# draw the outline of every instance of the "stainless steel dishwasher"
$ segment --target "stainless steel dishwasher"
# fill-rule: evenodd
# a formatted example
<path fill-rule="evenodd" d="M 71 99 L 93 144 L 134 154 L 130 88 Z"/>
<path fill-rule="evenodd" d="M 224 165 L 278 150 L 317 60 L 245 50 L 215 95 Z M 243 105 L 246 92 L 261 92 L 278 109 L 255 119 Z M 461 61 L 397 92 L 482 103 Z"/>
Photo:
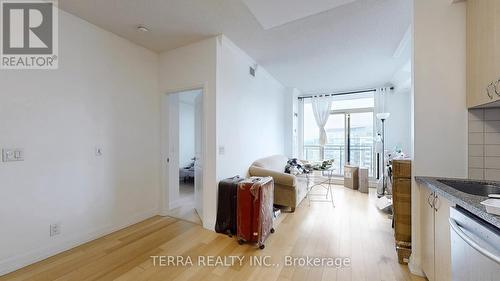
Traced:
<path fill-rule="evenodd" d="M 495 281 L 500 280 L 500 230 L 497 228 L 482 221 L 463 209 L 452 207 L 450 210 L 450 217 L 449 221 L 450 225 L 451 241 L 452 277 L 452 281 Z"/>

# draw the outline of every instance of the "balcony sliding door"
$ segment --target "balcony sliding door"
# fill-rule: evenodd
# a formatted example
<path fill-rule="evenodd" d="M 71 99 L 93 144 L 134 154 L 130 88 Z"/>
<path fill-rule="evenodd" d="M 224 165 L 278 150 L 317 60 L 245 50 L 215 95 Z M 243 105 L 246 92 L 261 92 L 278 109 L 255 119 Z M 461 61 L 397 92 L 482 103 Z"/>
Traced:
<path fill-rule="evenodd" d="M 348 163 L 362 167 L 368 168 L 370 177 L 374 177 L 374 119 L 373 108 L 370 103 L 363 102 L 370 107 L 357 108 L 350 103 L 351 108 L 332 108 L 331 114 L 325 128 L 328 138 L 327 144 L 322 148 L 319 144 L 319 131 L 314 118 L 311 103 L 304 103 L 303 118 L 303 156 L 306 160 L 313 161 L 320 161 L 326 159 L 334 159 L 336 175 L 342 176 L 344 172 L 344 165 Z M 338 106 L 343 104 L 337 103 Z"/>
<path fill-rule="evenodd" d="M 374 162 L 374 133 L 373 126 L 374 122 L 373 117 L 373 111 L 368 112 L 355 112 L 349 114 L 350 125 L 349 138 L 349 160 L 351 165 L 355 165 L 361 167 L 369 168 L 369 176 L 373 178 Z"/>
<path fill-rule="evenodd" d="M 336 175 L 343 175 L 344 165 L 346 158 L 346 117 L 345 113 L 337 113 L 335 114 L 331 114 L 325 128 L 327 132 L 328 138 L 328 142 L 324 148 L 324 157 L 321 159 L 334 159 L 335 171 Z"/>

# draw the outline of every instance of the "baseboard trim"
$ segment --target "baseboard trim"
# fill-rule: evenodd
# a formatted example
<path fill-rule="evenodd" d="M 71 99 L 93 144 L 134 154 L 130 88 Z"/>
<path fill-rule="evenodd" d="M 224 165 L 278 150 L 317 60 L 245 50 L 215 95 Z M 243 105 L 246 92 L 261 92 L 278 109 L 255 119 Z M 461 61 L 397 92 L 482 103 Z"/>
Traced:
<path fill-rule="evenodd" d="M 213 231 L 215 231 L 215 225 L 216 223 L 217 222 L 209 220 L 211 221 L 203 221 L 203 227 L 208 230 Z"/>
<path fill-rule="evenodd" d="M 165 209 L 161 209 L 159 212 L 159 215 L 163 217 L 169 216 L 169 211 Z"/>
<path fill-rule="evenodd" d="M 83 235 L 75 236 L 67 239 L 57 244 L 46 247 L 41 247 L 37 249 L 5 259 L 0 260 L 0 276 L 4 275 L 45 259 L 83 244 L 137 223 L 154 216 L 160 213 L 158 209 L 150 210 L 138 214 L 126 220 L 116 224 L 103 227 L 95 231 L 87 233 Z"/>
<path fill-rule="evenodd" d="M 426 277 L 424 272 L 423 271 L 420 266 L 415 263 L 411 256 L 410 255 L 410 259 L 408 265 L 409 271 L 414 275 L 416 275 L 422 277 Z"/>

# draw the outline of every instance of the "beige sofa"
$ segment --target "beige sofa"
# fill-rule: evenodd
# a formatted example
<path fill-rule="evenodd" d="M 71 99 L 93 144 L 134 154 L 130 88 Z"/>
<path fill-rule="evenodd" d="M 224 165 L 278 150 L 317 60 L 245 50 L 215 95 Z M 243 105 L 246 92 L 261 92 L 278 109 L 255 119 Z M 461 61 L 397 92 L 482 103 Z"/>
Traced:
<path fill-rule="evenodd" d="M 292 213 L 295 209 L 305 197 L 307 192 L 307 180 L 305 175 L 301 175 L 295 176 L 284 172 L 288 159 L 286 156 L 280 155 L 269 156 L 255 161 L 249 169 L 250 176 L 271 176 L 274 181 L 274 204 L 291 207 Z"/>

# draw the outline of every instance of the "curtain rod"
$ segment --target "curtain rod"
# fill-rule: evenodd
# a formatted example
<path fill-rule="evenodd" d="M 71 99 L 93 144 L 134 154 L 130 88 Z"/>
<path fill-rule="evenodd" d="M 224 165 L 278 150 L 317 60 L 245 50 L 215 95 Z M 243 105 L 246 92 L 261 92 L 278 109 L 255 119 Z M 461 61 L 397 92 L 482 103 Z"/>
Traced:
<path fill-rule="evenodd" d="M 365 93 L 376 92 L 376 89 L 366 89 L 368 90 L 353 91 L 343 92 L 327 94 L 320 94 L 314 95 L 302 96 L 298 97 L 299 100 L 311 98 L 318 96 L 327 97 L 332 96 L 330 97 L 337 96 L 347 95 Z M 393 87 L 388 88 L 393 91 L 394 87 Z"/>

